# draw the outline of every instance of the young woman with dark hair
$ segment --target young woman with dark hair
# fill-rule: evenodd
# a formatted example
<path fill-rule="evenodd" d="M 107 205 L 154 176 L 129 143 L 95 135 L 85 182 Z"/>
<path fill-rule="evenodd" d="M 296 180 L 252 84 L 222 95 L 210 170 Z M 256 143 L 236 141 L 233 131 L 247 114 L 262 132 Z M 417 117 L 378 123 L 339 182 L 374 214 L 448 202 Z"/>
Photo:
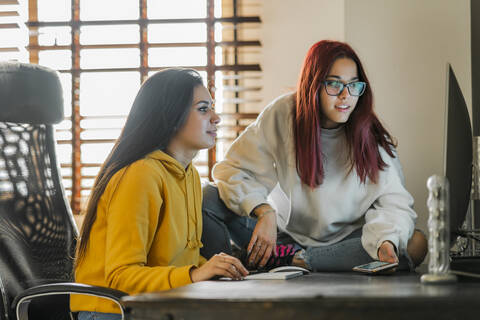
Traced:
<path fill-rule="evenodd" d="M 190 69 L 168 69 L 157 73 L 145 81 L 136 97 L 121 134 L 97 176 L 89 201 L 79 241 L 75 271 L 76 282 L 113 288 L 131 294 L 164 290 L 211 278 L 215 276 L 224 276 L 236 279 L 243 277 L 248 273 L 238 259 L 222 253 L 212 256 L 208 261 L 200 255 L 202 226 L 201 205 L 201 187 L 199 175 L 191 163 L 198 150 L 213 147 L 219 118 L 212 107 L 212 100 L 198 73 Z M 71 300 L 71 311 L 80 311 L 78 319 L 120 319 L 120 312 L 113 302 L 90 296 L 72 295 Z"/>
<path fill-rule="evenodd" d="M 400 263 L 399 269 L 411 269 L 423 261 L 427 248 L 425 235 L 414 229 L 416 214 L 413 209 L 413 198 L 404 187 L 403 174 L 395 149 L 395 142 L 374 114 L 372 89 L 360 60 L 349 44 L 333 41 L 320 41 L 310 48 L 305 58 L 295 93 L 283 95 L 272 102 L 231 146 L 224 159 L 215 166 L 213 174 L 217 187 L 210 185 L 204 188 L 203 214 L 204 218 L 203 253 L 206 257 L 220 251 L 231 252 L 230 238 L 241 248 L 246 248 L 245 262 L 252 267 L 269 268 L 282 264 L 294 264 L 316 271 L 346 271 L 357 265 L 376 260 Z"/>

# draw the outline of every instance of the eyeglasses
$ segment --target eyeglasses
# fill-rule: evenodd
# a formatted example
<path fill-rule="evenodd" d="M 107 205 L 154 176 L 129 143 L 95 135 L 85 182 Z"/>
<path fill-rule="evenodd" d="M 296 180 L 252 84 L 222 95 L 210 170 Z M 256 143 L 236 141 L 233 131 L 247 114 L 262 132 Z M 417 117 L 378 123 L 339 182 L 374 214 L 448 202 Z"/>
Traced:
<path fill-rule="evenodd" d="M 345 84 L 343 82 L 336 80 L 324 80 L 323 83 L 327 94 L 331 96 L 337 96 L 341 94 L 346 86 L 348 91 L 351 96 L 360 96 L 364 93 L 366 86 L 365 82 L 358 81 L 352 82 Z"/>

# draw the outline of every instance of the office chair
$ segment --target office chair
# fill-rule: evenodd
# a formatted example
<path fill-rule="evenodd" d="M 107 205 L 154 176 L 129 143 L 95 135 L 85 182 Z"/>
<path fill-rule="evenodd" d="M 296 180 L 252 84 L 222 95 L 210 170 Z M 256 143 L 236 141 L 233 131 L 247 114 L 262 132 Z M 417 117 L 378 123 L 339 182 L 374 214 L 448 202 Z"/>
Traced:
<path fill-rule="evenodd" d="M 74 319 L 76 315 L 71 315 L 69 309 L 69 294 L 78 293 L 100 296 L 115 301 L 124 315 L 124 310 L 119 301 L 125 293 L 111 289 L 73 283 L 73 266 L 76 241 L 78 232 L 62 186 L 56 155 L 52 124 L 60 122 L 63 118 L 63 99 L 61 86 L 57 73 L 49 69 L 35 65 L 10 62 L 0 63 L 0 297 L 0 320 L 47 319 Z"/>

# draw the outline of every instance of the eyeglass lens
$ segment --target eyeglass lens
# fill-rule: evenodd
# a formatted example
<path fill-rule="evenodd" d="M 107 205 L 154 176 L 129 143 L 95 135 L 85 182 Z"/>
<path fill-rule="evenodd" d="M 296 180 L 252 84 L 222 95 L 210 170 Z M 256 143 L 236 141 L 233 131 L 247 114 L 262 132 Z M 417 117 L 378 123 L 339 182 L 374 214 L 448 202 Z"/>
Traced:
<path fill-rule="evenodd" d="M 350 95 L 354 96 L 358 96 L 362 95 L 365 89 L 367 83 L 358 81 L 345 84 L 339 81 L 332 80 L 328 80 L 326 81 L 325 82 L 325 89 L 326 87 L 327 94 L 336 96 L 342 93 L 345 87 L 347 87 L 347 89 Z"/>

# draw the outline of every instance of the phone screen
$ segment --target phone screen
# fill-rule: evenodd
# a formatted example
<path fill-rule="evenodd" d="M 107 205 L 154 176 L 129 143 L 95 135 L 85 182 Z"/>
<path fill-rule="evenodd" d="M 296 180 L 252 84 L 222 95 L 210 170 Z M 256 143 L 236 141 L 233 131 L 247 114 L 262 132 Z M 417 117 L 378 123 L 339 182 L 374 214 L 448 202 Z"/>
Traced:
<path fill-rule="evenodd" d="M 399 265 L 397 264 L 399 263 L 391 263 L 379 261 L 375 261 L 362 265 L 357 266 L 353 268 L 354 271 L 369 272 L 375 272 L 379 271 L 393 268 Z"/>

